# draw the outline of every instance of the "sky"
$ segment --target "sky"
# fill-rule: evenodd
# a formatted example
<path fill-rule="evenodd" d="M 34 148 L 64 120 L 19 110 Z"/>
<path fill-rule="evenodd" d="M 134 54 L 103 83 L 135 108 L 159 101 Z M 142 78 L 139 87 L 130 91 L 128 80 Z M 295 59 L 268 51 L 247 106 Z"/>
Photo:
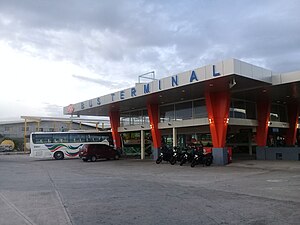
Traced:
<path fill-rule="evenodd" d="M 62 116 L 64 106 L 94 98 L 133 86 L 139 80 L 137 76 L 154 70 L 157 78 L 165 77 L 230 58 L 236 58 L 271 70 L 279 73 L 300 70 L 300 0 L 263 0 L 259 1 L 247 0 L 151 0 L 50 0 L 0 0 L 0 121 L 20 119 L 20 116 Z"/>

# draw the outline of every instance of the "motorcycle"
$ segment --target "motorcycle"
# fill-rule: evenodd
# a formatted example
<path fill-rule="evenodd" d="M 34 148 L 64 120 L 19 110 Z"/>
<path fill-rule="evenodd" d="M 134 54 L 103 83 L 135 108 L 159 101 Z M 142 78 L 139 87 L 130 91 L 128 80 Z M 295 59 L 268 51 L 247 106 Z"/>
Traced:
<path fill-rule="evenodd" d="M 185 150 L 182 154 L 182 156 L 180 160 L 180 166 L 181 166 L 187 162 L 191 163 L 193 161 L 194 157 L 194 149 L 185 149 Z"/>
<path fill-rule="evenodd" d="M 209 166 L 211 165 L 213 161 L 213 157 L 212 153 L 205 153 L 202 148 L 201 150 L 196 151 L 193 159 L 191 163 L 191 167 L 195 167 L 195 165 L 202 164 L 204 166 Z"/>
<path fill-rule="evenodd" d="M 170 164 L 173 165 L 178 161 L 180 161 L 182 156 L 182 155 L 179 150 L 178 147 L 174 146 L 176 147 L 173 147 L 173 151 L 172 156 L 170 160 Z"/>
<path fill-rule="evenodd" d="M 171 158 L 173 158 L 173 153 L 172 149 L 169 149 L 169 148 L 165 146 L 160 148 L 161 152 L 156 161 L 156 164 L 160 164 L 162 161 L 166 161 L 171 163 L 172 165 L 176 164 L 173 162 L 175 160 Z M 172 160 L 172 163 L 171 161 Z"/>

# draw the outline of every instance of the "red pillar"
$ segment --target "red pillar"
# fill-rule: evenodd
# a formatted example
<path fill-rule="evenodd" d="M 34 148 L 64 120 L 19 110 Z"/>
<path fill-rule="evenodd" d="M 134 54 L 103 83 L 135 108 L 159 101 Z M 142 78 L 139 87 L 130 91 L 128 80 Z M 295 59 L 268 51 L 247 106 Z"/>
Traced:
<path fill-rule="evenodd" d="M 208 114 L 209 123 L 211 135 L 212 137 L 213 147 L 216 148 L 224 148 L 225 146 L 227 130 L 228 122 L 228 118 L 230 102 L 230 96 L 229 91 L 213 92 L 208 92 L 208 90 L 205 94 L 206 106 Z"/>
<path fill-rule="evenodd" d="M 262 147 L 266 146 L 267 141 L 268 129 L 268 123 L 269 121 L 271 104 L 269 99 L 267 98 L 261 98 L 257 103 L 257 116 L 258 126 L 256 132 L 256 138 L 257 146 Z"/>
<path fill-rule="evenodd" d="M 286 140 L 286 144 L 290 146 L 295 145 L 296 140 L 297 128 L 299 113 L 299 104 L 296 102 L 288 104 L 287 108 L 288 110 L 288 116 L 289 128 L 287 131 Z"/>
<path fill-rule="evenodd" d="M 151 132 L 153 141 L 153 145 L 156 149 L 160 148 L 161 144 L 161 136 L 160 132 L 158 128 L 159 118 L 159 108 L 157 104 L 147 104 L 148 113 L 150 122 Z"/>
<path fill-rule="evenodd" d="M 120 115 L 119 111 L 110 111 L 109 115 L 110 117 L 110 122 L 112 131 L 112 135 L 115 148 L 120 148 L 121 146 L 120 136 L 118 130 L 119 125 L 120 127 Z"/>

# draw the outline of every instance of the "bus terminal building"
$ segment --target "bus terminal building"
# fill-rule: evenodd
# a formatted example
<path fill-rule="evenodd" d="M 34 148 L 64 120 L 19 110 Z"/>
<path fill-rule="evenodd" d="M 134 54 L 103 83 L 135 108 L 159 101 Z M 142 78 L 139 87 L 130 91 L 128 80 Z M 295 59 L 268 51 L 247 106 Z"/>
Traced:
<path fill-rule="evenodd" d="M 155 79 L 148 83 L 138 83 L 133 87 L 128 88 L 103 96 L 98 97 L 64 107 L 64 114 L 77 115 L 109 116 L 114 143 L 117 148 L 122 147 L 122 136 L 133 132 L 138 133 L 141 145 L 141 159 L 145 154 L 144 148 L 145 139 L 149 135 L 152 141 L 152 154 L 154 159 L 158 157 L 160 146 L 167 144 L 173 146 L 183 146 L 193 143 L 202 143 L 206 146 L 212 146 L 215 163 L 223 165 L 227 163 L 227 147 L 233 148 L 233 155 L 239 153 L 256 154 L 256 159 L 267 160 L 281 159 L 286 160 L 300 160 L 299 135 L 300 71 L 279 74 L 263 68 L 235 59 L 228 59 L 217 63 L 159 79 Z"/>

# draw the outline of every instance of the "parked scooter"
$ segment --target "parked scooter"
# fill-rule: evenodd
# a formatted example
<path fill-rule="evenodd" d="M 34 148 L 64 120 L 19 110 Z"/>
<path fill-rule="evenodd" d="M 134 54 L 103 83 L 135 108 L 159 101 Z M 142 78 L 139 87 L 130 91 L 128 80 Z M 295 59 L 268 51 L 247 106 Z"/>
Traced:
<path fill-rule="evenodd" d="M 193 161 L 195 153 L 195 150 L 192 148 L 187 148 L 182 152 L 182 156 L 180 160 L 180 166 L 181 166 L 186 163 L 188 162 L 191 163 Z"/>
<path fill-rule="evenodd" d="M 176 163 L 172 164 L 171 160 L 173 157 L 173 150 L 169 148 L 166 146 L 165 146 L 160 148 L 161 152 L 156 161 L 157 164 L 159 164 L 163 161 L 165 161 L 169 162 L 173 165 Z"/>
<path fill-rule="evenodd" d="M 178 147 L 174 146 L 173 148 L 173 152 L 172 156 L 170 160 L 170 164 L 173 165 L 178 161 L 180 161 L 182 156 L 181 152 L 180 152 Z"/>
<path fill-rule="evenodd" d="M 203 148 L 199 148 L 201 149 L 197 149 L 197 151 L 196 151 L 193 159 L 191 163 L 191 167 L 195 167 L 195 165 L 202 164 L 203 166 L 207 165 L 205 166 L 210 166 L 212 164 L 213 160 L 213 158 L 212 153 L 205 153 L 203 150 Z"/>

